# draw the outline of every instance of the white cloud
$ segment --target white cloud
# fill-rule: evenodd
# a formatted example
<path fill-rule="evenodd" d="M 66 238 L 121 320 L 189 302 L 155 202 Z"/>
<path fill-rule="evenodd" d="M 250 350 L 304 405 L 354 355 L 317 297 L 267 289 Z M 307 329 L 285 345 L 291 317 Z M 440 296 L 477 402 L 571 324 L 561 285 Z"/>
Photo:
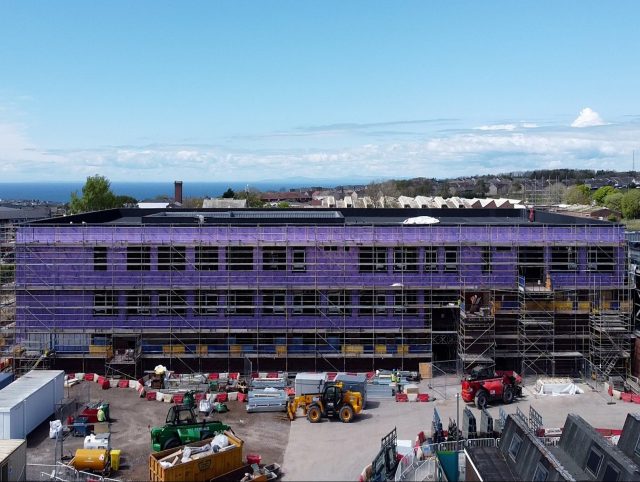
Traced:
<path fill-rule="evenodd" d="M 496 124 L 494 125 L 485 125 L 473 128 L 476 130 L 489 131 L 511 131 L 515 130 L 516 126 L 517 125 L 511 124 Z"/>
<path fill-rule="evenodd" d="M 600 126 L 605 125 L 605 123 L 598 113 L 594 111 L 589 107 L 585 107 L 585 108 L 581 110 L 577 118 L 572 122 L 571 127 L 581 128 L 585 127 L 589 127 Z"/>
<path fill-rule="evenodd" d="M 640 123 L 632 121 L 604 125 L 598 129 L 572 129 L 566 126 L 550 126 L 546 120 L 542 126 L 522 120 L 511 123 L 491 123 L 471 129 L 434 129 L 428 126 L 418 132 L 414 124 L 407 124 L 406 129 L 412 136 L 397 136 L 395 132 L 370 138 L 346 134 L 335 142 L 328 142 L 326 138 L 310 138 L 297 141 L 254 140 L 250 144 L 244 139 L 229 140 L 223 145 L 214 142 L 112 146 L 90 149 L 71 149 L 49 150 L 40 148 L 28 137 L 25 125 L 0 123 L 0 178 L 5 181 L 26 180 L 78 180 L 97 173 L 105 175 L 113 181 L 182 179 L 186 181 L 241 181 L 252 182 L 268 179 L 300 177 L 324 179 L 376 179 L 404 177 L 448 177 L 484 173 L 495 173 L 559 167 L 575 168 L 620 169 L 628 161 L 640 135 Z"/>
<path fill-rule="evenodd" d="M 50 155 L 37 148 L 28 138 L 25 127 L 21 124 L 13 123 L 0 122 L 0 172 L 5 180 L 11 180 L 14 173 L 32 173 L 40 171 L 49 174 L 51 170 L 61 167 L 63 159 L 56 156 Z"/>

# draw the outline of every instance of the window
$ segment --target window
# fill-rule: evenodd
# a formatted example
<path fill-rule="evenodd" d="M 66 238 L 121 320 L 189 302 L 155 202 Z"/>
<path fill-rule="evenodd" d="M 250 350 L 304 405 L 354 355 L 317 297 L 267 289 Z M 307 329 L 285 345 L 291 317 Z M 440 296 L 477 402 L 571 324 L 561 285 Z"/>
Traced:
<path fill-rule="evenodd" d="M 597 477 L 598 472 L 600 468 L 602 462 L 603 456 L 602 452 L 594 447 L 592 447 L 588 455 L 585 469 L 591 473 L 595 477 Z"/>
<path fill-rule="evenodd" d="M 551 271 L 575 271 L 577 268 L 577 249 L 570 246 L 553 246 L 551 249 Z"/>
<path fill-rule="evenodd" d="M 520 265 L 544 265 L 544 247 L 540 246 L 520 246 L 518 249 L 518 261 Z"/>
<path fill-rule="evenodd" d="M 286 247 L 266 247 L 262 249 L 263 259 L 263 270 L 270 271 L 286 271 Z"/>
<path fill-rule="evenodd" d="M 158 292 L 158 314 L 169 314 L 170 310 L 170 299 L 169 292 Z"/>
<path fill-rule="evenodd" d="M 363 273 L 382 272 L 387 272 L 387 247 L 361 247 L 359 250 L 359 272 Z"/>
<path fill-rule="evenodd" d="M 186 248 L 183 246 L 158 246 L 158 271 L 184 271 L 186 266 Z"/>
<path fill-rule="evenodd" d="M 532 480 L 535 482 L 545 482 L 548 476 L 548 470 L 540 461 L 536 466 Z"/>
<path fill-rule="evenodd" d="M 209 291 L 201 290 L 196 292 L 196 304 L 195 315 L 216 315 L 218 311 L 218 294 L 213 291 Z"/>
<path fill-rule="evenodd" d="M 458 247 L 454 246 L 446 246 L 445 249 L 445 272 L 458 272 L 458 258 L 459 252 Z"/>
<path fill-rule="evenodd" d="M 635 446 L 634 451 L 635 455 L 639 456 L 640 458 L 640 436 L 639 436 Z"/>
<path fill-rule="evenodd" d="M 142 315 L 149 315 L 151 311 L 151 298 L 149 293 L 142 292 L 138 291 L 128 291 L 126 299 L 126 311 L 127 315 L 131 316 Z"/>
<path fill-rule="evenodd" d="M 99 316 L 112 316 L 116 314 L 117 310 L 117 303 L 116 292 L 112 290 L 103 290 L 94 292 L 94 303 L 93 314 Z"/>
<path fill-rule="evenodd" d="M 363 316 L 376 314 L 381 315 L 386 315 L 386 294 L 387 293 L 373 290 L 364 290 L 360 292 L 359 301 L 359 315 Z"/>
<path fill-rule="evenodd" d="M 311 290 L 294 292 L 292 306 L 292 315 L 314 315 L 319 314 L 318 305 L 318 296 L 316 291 Z"/>
<path fill-rule="evenodd" d="M 226 314 L 234 316 L 253 316 L 254 312 L 253 291 L 241 290 L 231 291 L 227 293 L 226 306 Z"/>
<path fill-rule="evenodd" d="M 350 293 L 343 291 L 329 291 L 326 295 L 326 313 L 329 315 L 351 315 L 350 298 Z"/>
<path fill-rule="evenodd" d="M 493 270 L 492 259 L 492 251 L 491 247 L 483 247 L 481 251 L 481 269 L 483 274 L 491 274 Z"/>
<path fill-rule="evenodd" d="M 150 271 L 150 247 L 146 246 L 127 246 L 127 271 Z"/>
<path fill-rule="evenodd" d="M 620 474 L 620 470 L 611 463 L 607 463 L 604 474 L 602 480 L 607 482 L 611 481 L 614 482 L 618 480 Z"/>
<path fill-rule="evenodd" d="M 273 291 L 264 291 L 262 295 L 262 315 L 285 315 L 286 295 L 286 291 L 282 290 L 275 290 Z"/>
<path fill-rule="evenodd" d="M 616 248 L 609 246 L 603 246 L 601 247 L 590 247 L 588 251 L 588 267 L 590 271 L 611 272 L 615 270 Z"/>
<path fill-rule="evenodd" d="M 249 271 L 253 270 L 253 247 L 231 247 L 227 247 L 227 270 L 232 271 Z"/>
<path fill-rule="evenodd" d="M 424 249 L 424 257 L 425 255 L 424 264 L 424 272 L 431 272 L 438 271 L 437 260 L 437 247 L 433 246 L 426 246 Z"/>
<path fill-rule="evenodd" d="M 107 271 L 107 247 L 94 247 L 93 249 L 94 271 Z"/>
<path fill-rule="evenodd" d="M 292 255 L 292 271 L 297 272 L 306 272 L 306 253 L 305 248 L 293 248 Z"/>
<path fill-rule="evenodd" d="M 338 247 L 336 246 L 324 246 L 323 249 L 326 252 L 336 252 L 338 251 Z"/>
<path fill-rule="evenodd" d="M 418 292 L 413 290 L 407 290 L 409 291 L 394 292 L 394 314 L 417 315 L 418 313 Z"/>
<path fill-rule="evenodd" d="M 508 451 L 513 461 L 516 461 L 517 459 L 522 442 L 522 440 L 519 435 L 515 434 L 514 434 L 512 439 L 510 443 Z"/>
<path fill-rule="evenodd" d="M 394 248 L 394 271 L 397 272 L 418 273 L 418 248 L 412 247 L 406 247 L 402 248 Z"/>
<path fill-rule="evenodd" d="M 186 293 L 184 290 L 172 290 L 170 291 L 163 291 L 158 293 L 158 314 L 165 314 L 181 316 L 186 315 L 187 307 L 188 307 Z"/>
<path fill-rule="evenodd" d="M 195 251 L 195 266 L 196 270 L 207 271 L 214 271 L 218 270 L 218 246 L 196 246 Z"/>

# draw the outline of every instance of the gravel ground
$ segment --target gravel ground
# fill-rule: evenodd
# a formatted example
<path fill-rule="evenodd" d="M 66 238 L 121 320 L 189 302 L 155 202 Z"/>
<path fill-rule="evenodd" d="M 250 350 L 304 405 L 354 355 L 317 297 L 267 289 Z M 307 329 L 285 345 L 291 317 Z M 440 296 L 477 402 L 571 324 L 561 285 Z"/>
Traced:
<path fill-rule="evenodd" d="M 110 404 L 112 448 L 122 449 L 122 469 L 112 475 L 123 480 L 148 480 L 148 460 L 151 448 L 150 443 L 149 427 L 163 425 L 170 405 L 166 403 L 141 399 L 135 390 L 115 388 L 107 390 L 99 390 L 96 384 L 91 384 L 91 401 L 102 400 Z M 253 453 L 260 454 L 264 463 L 276 462 L 282 465 L 284 449 L 287 445 L 290 423 L 283 413 L 247 413 L 243 402 L 231 401 L 226 403 L 230 411 L 224 414 L 218 414 L 216 418 L 228 424 L 239 438 L 245 442 L 244 454 Z M 55 442 L 48 438 L 49 426 L 46 421 L 28 437 L 27 457 L 29 464 L 53 464 L 55 456 Z M 64 455 L 72 456 L 77 448 L 82 448 L 84 438 L 68 436 L 63 442 Z M 86 385 L 92 382 L 82 382 L 69 390 L 70 396 L 83 396 L 86 392 Z M 38 480 L 40 471 L 52 471 L 49 467 L 30 467 L 28 472 L 29 480 Z"/>

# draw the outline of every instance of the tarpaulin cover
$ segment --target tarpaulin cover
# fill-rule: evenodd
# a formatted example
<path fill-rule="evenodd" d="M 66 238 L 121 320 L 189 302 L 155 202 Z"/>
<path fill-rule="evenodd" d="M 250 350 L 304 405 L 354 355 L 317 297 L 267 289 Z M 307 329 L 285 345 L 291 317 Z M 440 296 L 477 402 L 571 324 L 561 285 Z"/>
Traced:
<path fill-rule="evenodd" d="M 585 392 L 576 385 L 568 378 L 557 378 L 553 379 L 537 379 L 535 390 L 538 395 L 550 395 L 554 396 L 561 395 L 572 395 L 584 393 Z"/>

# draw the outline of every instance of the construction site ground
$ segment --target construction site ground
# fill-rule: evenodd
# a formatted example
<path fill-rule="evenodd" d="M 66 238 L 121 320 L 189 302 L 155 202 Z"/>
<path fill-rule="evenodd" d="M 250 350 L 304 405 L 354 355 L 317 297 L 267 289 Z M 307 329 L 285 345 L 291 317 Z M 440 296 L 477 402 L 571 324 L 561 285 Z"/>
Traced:
<path fill-rule="evenodd" d="M 456 378 L 452 377 L 446 384 L 439 380 L 439 387 L 425 381 L 420 382 L 420 391 L 436 397 L 435 401 L 424 403 L 398 403 L 392 398 L 370 400 L 365 411 L 349 425 L 335 420 L 325 420 L 317 424 L 311 424 L 301 415 L 291 424 L 282 413 L 246 413 L 244 403 L 233 401 L 227 403 L 231 411 L 216 417 L 229 424 L 237 435 L 246 442 L 244 452 L 260 454 L 264 463 L 276 462 L 282 465 L 285 480 L 357 480 L 364 466 L 371 462 L 379 449 L 380 439 L 396 426 L 399 439 L 414 440 L 420 430 L 429 435 L 433 413 L 433 407 L 437 407 L 446 430 L 449 418 L 456 419 L 456 392 L 460 389 Z M 122 469 L 112 476 L 125 480 L 148 480 L 148 459 L 150 451 L 149 427 L 163 424 L 170 404 L 138 398 L 137 391 L 130 389 L 118 389 L 100 390 L 95 383 L 83 382 L 68 391 L 69 396 L 85 397 L 87 393 L 86 384 L 90 385 L 89 397 L 93 401 L 103 400 L 110 403 L 112 446 L 122 450 Z M 493 405 L 488 409 L 495 419 L 499 418 L 499 407 L 503 407 L 507 413 L 515 413 L 517 406 L 528 416 L 530 404 L 542 415 L 545 427 L 562 427 L 567 413 L 577 413 L 597 428 L 622 428 L 627 413 L 638 411 L 639 405 L 616 400 L 614 405 L 604 391 L 595 391 L 588 385 L 578 384 L 586 393 L 573 396 L 542 396 L 533 394 L 531 385 L 525 388 L 526 397 L 510 405 Z M 49 426 L 45 422 L 28 437 L 28 480 L 38 480 L 40 471 L 49 473 L 55 457 L 55 441 L 48 438 Z M 83 437 L 69 437 L 64 440 L 64 454 L 71 455 L 82 446 Z M 466 404 L 460 399 L 460 417 Z M 472 407 L 473 412 L 479 418 L 479 411 Z"/>
<path fill-rule="evenodd" d="M 138 396 L 137 390 L 116 388 L 101 390 L 96 383 L 83 382 L 65 391 L 69 398 L 76 396 L 82 399 L 86 396 L 88 384 L 91 401 L 103 401 L 109 404 L 111 423 L 111 438 L 112 448 L 122 450 L 121 469 L 110 477 L 126 480 L 148 480 L 148 464 L 151 447 L 149 427 L 164 425 L 170 404 L 157 401 L 148 401 Z M 229 425 L 238 437 L 245 441 L 244 452 L 260 454 L 264 463 L 276 462 L 282 465 L 284 449 L 287 445 L 290 423 L 284 413 L 247 413 L 243 402 L 228 401 L 229 412 L 216 415 L 215 418 Z M 43 464 L 43 467 L 33 466 L 28 467 L 27 480 L 40 480 L 40 472 L 51 472 L 55 457 L 55 441 L 49 438 L 49 423 L 45 422 L 28 437 L 27 454 L 28 464 Z M 82 448 L 84 437 L 66 436 L 63 442 L 64 455 L 72 456 L 77 448 Z"/>

